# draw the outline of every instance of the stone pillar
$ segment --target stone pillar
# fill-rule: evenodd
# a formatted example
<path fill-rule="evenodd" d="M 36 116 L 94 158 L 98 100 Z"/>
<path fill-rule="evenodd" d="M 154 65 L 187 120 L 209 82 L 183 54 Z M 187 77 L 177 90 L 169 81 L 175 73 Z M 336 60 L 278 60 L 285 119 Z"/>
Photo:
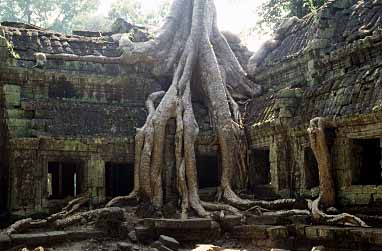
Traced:
<path fill-rule="evenodd" d="M 93 154 L 87 162 L 87 169 L 86 167 L 87 173 L 87 186 L 89 191 L 90 191 L 92 202 L 93 204 L 97 204 L 105 201 L 105 163 L 98 154 Z"/>

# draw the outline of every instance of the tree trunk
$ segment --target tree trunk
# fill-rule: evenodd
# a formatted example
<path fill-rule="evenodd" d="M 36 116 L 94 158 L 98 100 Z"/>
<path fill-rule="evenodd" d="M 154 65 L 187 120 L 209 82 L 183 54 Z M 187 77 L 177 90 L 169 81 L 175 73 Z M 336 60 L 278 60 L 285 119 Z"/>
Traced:
<path fill-rule="evenodd" d="M 198 136 L 199 129 L 195 117 L 191 100 L 195 90 L 200 90 L 211 115 L 220 150 L 222 162 L 221 193 L 224 200 L 235 205 L 246 205 L 251 201 L 242 200 L 234 193 L 231 186 L 232 174 L 235 168 L 244 174 L 246 169 L 246 149 L 237 150 L 235 145 L 244 145 L 240 114 L 238 106 L 234 98 L 248 99 L 261 93 L 261 88 L 250 81 L 231 50 L 226 40 L 219 31 L 216 24 L 216 11 L 213 0 L 174 0 L 170 15 L 158 36 L 154 40 L 143 43 L 133 44 L 128 41 L 120 43 L 124 51 L 120 61 L 127 64 L 142 62 L 153 63 L 157 74 L 165 74 L 174 69 L 172 84 L 164 95 L 159 105 L 155 108 L 152 101 L 148 106 L 149 112 L 145 125 L 137 130 L 136 141 L 135 172 L 135 189 L 130 196 L 115 199 L 109 203 L 109 207 L 121 200 L 139 195 L 140 199 L 148 199 L 155 207 L 160 208 L 163 203 L 162 174 L 163 164 L 163 152 L 166 136 L 166 125 L 170 119 L 176 119 L 175 151 L 177 184 L 179 195 L 181 199 L 182 215 L 186 217 L 188 208 L 192 208 L 201 216 L 208 215 L 199 198 L 195 154 L 195 142 Z M 211 208 L 211 204 L 203 204 Z"/>
<path fill-rule="evenodd" d="M 336 195 L 334 183 L 333 174 L 331 163 L 331 158 L 325 133 L 325 128 L 333 126 L 333 123 L 324 118 L 318 117 L 311 120 L 308 130 L 311 146 L 317 161 L 319 170 L 320 194 L 318 198 L 314 200 L 311 206 L 312 216 L 314 220 L 320 223 L 338 225 L 347 225 L 367 227 L 369 226 L 359 218 L 355 216 L 346 213 L 342 213 L 337 215 L 329 215 L 323 212 L 321 208 L 325 209 L 334 206 L 335 204 Z"/>
<path fill-rule="evenodd" d="M 215 6 L 213 0 L 174 0 L 170 13 L 163 27 L 154 39 L 143 43 L 132 43 L 127 36 L 121 38 L 119 45 L 122 50 L 122 56 L 113 58 L 98 56 L 81 56 L 70 54 L 45 55 L 47 59 L 59 59 L 92 62 L 107 64 L 135 64 L 140 62 L 151 64 L 153 73 L 160 76 L 170 74 L 174 77 L 168 90 L 151 94 L 148 98 L 146 104 L 149 114 L 143 127 L 137 130 L 135 140 L 135 184 L 133 192 L 129 196 L 113 198 L 106 206 L 112 206 L 133 198 L 148 201 L 158 209 L 164 202 L 162 174 L 165 143 L 168 136 L 166 127 L 170 119 L 176 119 L 175 149 L 176 177 L 178 193 L 181 203 L 182 217 L 186 217 L 189 209 L 195 210 L 198 215 L 204 217 L 210 215 L 205 209 L 226 211 L 239 215 L 239 211 L 228 205 L 205 203 L 199 199 L 195 151 L 195 144 L 199 131 L 192 104 L 192 96 L 202 100 L 208 108 L 221 156 L 222 169 L 219 197 L 225 202 L 240 209 L 247 209 L 253 206 L 262 206 L 270 208 L 289 208 L 295 204 L 295 200 L 286 200 L 271 202 L 244 200 L 238 197 L 232 188 L 233 173 L 239 181 L 238 187 L 244 187 L 247 167 L 247 147 L 241 114 L 236 100 L 246 100 L 262 93 L 261 87 L 250 81 L 225 39 L 217 27 Z M 161 99 L 158 107 L 154 105 Z"/>
<path fill-rule="evenodd" d="M 310 125 L 308 129 L 309 138 L 310 138 L 311 147 L 316 158 L 318 165 L 319 172 L 320 194 L 321 202 L 323 207 L 327 208 L 331 207 L 335 205 L 335 188 L 334 184 L 333 173 L 331 163 L 331 157 L 327 143 L 325 132 L 325 130 L 328 124 L 328 121 L 321 117 L 317 117 L 310 121 Z"/>

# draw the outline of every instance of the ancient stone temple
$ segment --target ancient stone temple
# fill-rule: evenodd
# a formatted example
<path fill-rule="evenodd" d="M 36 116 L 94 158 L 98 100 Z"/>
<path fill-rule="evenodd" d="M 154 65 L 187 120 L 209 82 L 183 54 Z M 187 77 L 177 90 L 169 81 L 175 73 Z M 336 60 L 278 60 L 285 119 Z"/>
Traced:
<path fill-rule="evenodd" d="M 1 54 L 2 58 L 1 72 L 2 94 L 2 149 L 1 168 L 2 188 L 1 205 L 12 211 L 30 211 L 53 207 L 58 200 L 77 195 L 90 189 L 94 200 L 105 200 L 106 196 L 113 196 L 127 193 L 132 184 L 125 187 L 121 186 L 121 180 L 133 182 L 134 142 L 135 128 L 144 122 L 146 114 L 144 106 L 145 98 L 148 94 L 161 88 L 165 81 L 154 79 L 146 70 L 144 64 L 122 69 L 117 65 L 107 65 L 49 60 L 42 69 L 35 66 L 34 52 L 55 53 L 73 53 L 81 55 L 95 54 L 109 56 L 119 55 L 118 45 L 110 39 L 111 34 L 89 33 L 69 36 L 13 23 L 5 23 L 1 28 L 7 38 L 13 43 L 15 52 L 21 57 L 16 60 L 9 56 L 6 42 L 2 40 Z M 145 40 L 144 33 L 136 32 L 136 39 Z"/>
<path fill-rule="evenodd" d="M 250 78 L 263 89 L 263 94 L 239 105 L 243 114 L 248 147 L 247 186 L 239 194 L 245 197 L 268 200 L 281 199 L 316 199 L 320 192 L 319 168 L 306 131 L 312 118 L 322 117 L 330 121 L 331 127 L 325 128 L 335 186 L 336 206 L 355 214 L 373 226 L 381 226 L 382 184 L 382 1 L 329 0 L 318 12 L 300 19 L 296 18 L 289 19 L 256 54 L 252 55 L 232 33 L 224 33 L 226 40 Z M 128 195 L 134 188 L 135 141 L 136 129 L 144 125 L 148 114 L 145 104 L 147 97 L 154 92 L 169 89 L 173 76 L 156 77 L 148 64 L 140 63 L 131 65 L 109 64 L 87 60 L 68 60 L 44 56 L 59 54 L 67 55 L 117 57 L 122 54 L 115 36 L 128 31 L 133 42 L 143 42 L 151 39 L 151 34 L 144 27 L 132 26 L 127 30 L 108 32 L 74 31 L 72 35 L 61 34 L 23 23 L 3 22 L 0 27 L 0 130 L 0 211 L 6 211 L 18 216 L 27 216 L 43 212 L 47 214 L 58 212 L 70 199 L 86 194 L 89 198 L 91 208 L 103 205 L 114 197 Z M 222 174 L 222 162 L 211 116 L 203 103 L 193 99 L 193 105 L 200 132 L 196 142 L 196 159 L 198 183 L 202 199 L 214 197 Z M 176 127 L 173 119 L 166 128 L 170 133 L 165 145 L 163 163 L 164 192 L 167 202 L 176 195 L 174 140 Z M 294 233 L 310 240 L 329 240 L 335 242 L 334 233 L 310 226 L 302 230 L 298 228 Z M 382 245 L 382 229 L 372 233 L 362 240 L 371 245 Z M 239 238 L 245 238 L 257 231 L 249 227 L 234 231 Z M 289 229 L 285 228 L 268 230 L 287 239 Z M 310 223 L 310 221 L 292 218 L 291 224 Z M 256 218 L 255 223 L 270 225 L 274 224 Z M 200 221 L 211 227 L 215 226 L 209 221 Z M 353 239 L 358 234 L 350 232 Z"/>
<path fill-rule="evenodd" d="M 294 20 L 292 28 L 287 31 L 282 30 L 276 35 L 278 40 L 274 49 L 267 49 L 259 53 L 257 65 L 253 74 L 257 82 L 262 84 L 267 90 L 266 94 L 252 102 L 249 111 L 252 152 L 251 157 L 253 161 L 251 168 L 267 165 L 267 175 L 260 177 L 253 177 L 253 184 L 264 184 L 282 196 L 292 196 L 315 197 L 318 193 L 318 170 L 309 142 L 306 130 L 310 119 L 317 116 L 332 118 L 335 122 L 335 127 L 328 129 L 327 134 L 335 177 L 338 201 L 343 206 L 366 205 L 372 201 L 381 201 L 382 191 L 381 145 L 381 92 L 382 74 L 380 65 L 382 45 L 381 41 L 382 31 L 381 15 L 382 5 L 377 1 L 333 1 L 326 4 L 316 16 L 311 15 L 299 20 Z"/>
<path fill-rule="evenodd" d="M 159 79 L 154 77 L 144 64 L 126 66 L 78 62 L 66 62 L 62 60 L 48 60 L 43 67 L 37 67 L 34 52 L 51 53 L 65 53 L 81 55 L 100 55 L 114 57 L 121 54 L 118 48 L 118 43 L 113 41 L 111 32 L 102 33 L 77 31 L 70 35 L 59 34 L 23 24 L 4 22 L 1 27 L 7 39 L 12 42 L 15 52 L 21 57 L 17 60 L 9 54 L 6 41 L 2 41 L 2 63 L 1 67 L 2 99 L 2 134 L 3 132 L 1 170 L 2 186 L 1 207 L 20 214 L 60 207 L 67 197 L 74 197 L 89 190 L 94 203 L 104 202 L 116 196 L 129 194 L 133 190 L 134 180 L 134 144 L 135 128 L 142 126 L 146 118 L 145 100 L 150 93 L 166 88 L 171 80 L 167 78 Z M 199 188 L 217 187 L 219 182 L 219 156 L 207 112 L 203 107 L 197 107 L 198 111 L 197 115 L 201 132 L 198 143 L 197 163 L 206 168 L 200 168 L 199 177 Z M 240 44 L 240 40 L 231 39 L 232 48 L 239 53 L 241 60 L 247 62 L 250 55 L 249 51 Z M 135 27 L 132 32 L 134 36 L 133 41 L 147 41 L 148 32 Z M 173 155 L 168 154 L 166 161 L 170 167 L 174 162 Z M 169 191 L 173 183 L 172 179 L 168 180 Z"/>

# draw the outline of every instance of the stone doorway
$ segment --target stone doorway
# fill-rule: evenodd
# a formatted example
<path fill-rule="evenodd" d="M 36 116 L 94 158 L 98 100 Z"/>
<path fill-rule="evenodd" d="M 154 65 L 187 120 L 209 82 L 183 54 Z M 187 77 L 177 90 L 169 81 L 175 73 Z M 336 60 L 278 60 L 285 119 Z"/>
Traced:
<path fill-rule="evenodd" d="M 83 177 L 84 173 L 83 162 L 79 161 L 55 161 L 51 162 L 48 162 L 48 198 L 51 199 L 62 199 L 69 196 L 74 197 L 78 196 L 82 191 L 82 187 Z"/>
<path fill-rule="evenodd" d="M 304 158 L 305 178 L 305 187 L 306 189 L 310 189 L 319 186 L 319 173 L 318 164 L 313 152 L 313 150 L 309 147 L 304 149 Z"/>
<path fill-rule="evenodd" d="M 352 142 L 352 155 L 353 159 L 352 164 L 352 185 L 378 185 L 382 184 L 381 152 L 380 139 L 378 138 L 376 139 L 354 139 Z"/>
<path fill-rule="evenodd" d="M 134 186 L 134 165 L 131 163 L 119 163 L 107 162 L 105 165 L 105 189 L 106 197 L 110 197 L 123 196 L 128 195 L 133 190 Z"/>
<path fill-rule="evenodd" d="M 219 165 L 219 159 L 218 155 L 197 155 L 196 160 L 197 169 L 198 173 L 198 185 L 199 189 L 215 187 L 218 187 L 220 184 L 220 177 L 221 175 Z"/>

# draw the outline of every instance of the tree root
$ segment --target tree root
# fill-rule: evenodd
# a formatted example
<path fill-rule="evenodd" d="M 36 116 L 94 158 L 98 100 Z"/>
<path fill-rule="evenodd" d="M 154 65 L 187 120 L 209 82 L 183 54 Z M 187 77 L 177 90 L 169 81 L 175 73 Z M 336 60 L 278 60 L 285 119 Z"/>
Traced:
<path fill-rule="evenodd" d="M 192 209 L 201 217 L 210 217 L 206 209 L 226 211 L 235 214 L 240 214 L 240 210 L 257 210 L 263 214 L 271 214 L 266 210 L 279 211 L 274 213 L 281 215 L 307 214 L 306 205 L 301 208 L 296 200 L 288 199 L 273 201 L 253 201 L 240 198 L 232 189 L 232 182 L 236 177 L 237 188 L 243 188 L 246 181 L 248 161 L 247 146 L 238 102 L 250 99 L 262 93 L 262 87 L 255 84 L 249 79 L 217 26 L 216 10 L 213 0 L 174 0 L 168 17 L 162 28 L 154 39 L 143 43 L 134 43 L 127 39 L 121 39 L 119 45 L 123 52 L 121 56 L 113 58 L 94 56 L 83 56 L 67 54 L 46 55 L 46 59 L 56 59 L 81 61 L 107 64 L 111 63 L 128 64 L 144 63 L 151 64 L 154 74 L 159 75 L 173 75 L 172 82 L 167 91 L 162 91 L 151 94 L 147 99 L 146 106 L 148 113 L 144 126 L 137 129 L 135 139 L 134 191 L 128 196 L 114 198 L 105 206 L 109 207 L 136 198 L 149 202 L 156 208 L 161 208 L 164 202 L 162 179 L 165 143 L 168 137 L 167 126 L 170 120 L 176 119 L 175 148 L 175 178 L 181 206 L 182 218 L 187 217 L 188 210 Z M 201 101 L 208 109 L 220 152 L 222 170 L 219 194 L 224 204 L 205 203 L 200 200 L 198 192 L 195 145 L 199 130 L 192 104 L 193 97 Z M 323 118 L 316 118 L 311 120 L 308 131 L 311 145 L 319 166 L 320 186 L 320 197 L 312 206 L 312 215 L 329 223 L 340 223 L 347 222 L 364 226 L 360 220 L 347 214 L 328 216 L 320 211 L 318 206 L 321 202 L 324 208 L 333 206 L 335 202 L 335 193 L 329 151 L 325 136 L 325 127 L 332 124 Z M 86 201 L 85 197 L 76 201 L 62 212 L 49 219 L 65 226 L 87 217 L 80 214 L 73 215 Z"/>
<path fill-rule="evenodd" d="M 95 222 L 103 220 L 99 218 L 108 218 L 112 219 L 115 218 L 115 220 L 120 221 L 123 219 L 123 209 L 116 207 L 111 207 L 109 208 L 103 208 L 84 212 L 75 214 L 71 216 L 61 219 L 56 220 L 53 224 L 55 227 L 61 229 L 78 224 L 83 224 L 91 222 Z"/>
<path fill-rule="evenodd" d="M 31 223 L 33 222 L 32 218 L 26 218 L 28 219 L 23 219 L 16 222 L 7 228 L 5 231 L 6 234 L 9 235 L 17 233 L 21 233 L 26 230 L 30 228 L 31 227 Z"/>
<path fill-rule="evenodd" d="M 300 215 L 311 216 L 311 212 L 308 210 L 294 209 L 290 209 L 292 210 L 283 210 L 271 212 L 270 211 L 266 212 L 263 213 L 264 216 L 278 216 L 287 217 Z"/>
<path fill-rule="evenodd" d="M 204 202 L 202 201 L 201 203 L 203 207 L 207 210 L 215 211 L 219 211 L 222 210 L 230 213 L 234 215 L 241 216 L 242 216 L 242 212 L 236 208 L 232 206 L 225 204 L 216 203 Z"/>
<path fill-rule="evenodd" d="M 355 216 L 345 213 L 334 215 L 325 214 L 320 208 L 321 204 L 325 208 L 334 206 L 335 202 L 335 190 L 332 167 L 331 164 L 331 158 L 326 138 L 325 131 L 326 128 L 335 126 L 334 122 L 325 118 L 318 117 L 311 120 L 308 130 L 309 137 L 312 149 L 318 164 L 320 185 L 320 196 L 311 204 L 312 216 L 315 221 L 326 224 L 348 225 L 355 226 L 368 227 L 368 225 L 359 218 Z"/>
<path fill-rule="evenodd" d="M 320 198 L 318 198 L 312 202 L 312 217 L 314 221 L 322 224 L 335 225 L 359 226 L 362 227 L 369 227 L 365 222 L 358 217 L 355 216 L 347 213 L 343 213 L 336 215 L 329 215 L 323 212 L 320 208 Z"/>
<path fill-rule="evenodd" d="M 48 222 L 52 222 L 58 220 L 58 219 L 62 219 L 77 212 L 84 206 L 89 203 L 90 197 L 89 199 L 89 194 L 88 192 L 76 198 L 71 201 L 59 212 L 48 217 L 47 220 Z"/>

